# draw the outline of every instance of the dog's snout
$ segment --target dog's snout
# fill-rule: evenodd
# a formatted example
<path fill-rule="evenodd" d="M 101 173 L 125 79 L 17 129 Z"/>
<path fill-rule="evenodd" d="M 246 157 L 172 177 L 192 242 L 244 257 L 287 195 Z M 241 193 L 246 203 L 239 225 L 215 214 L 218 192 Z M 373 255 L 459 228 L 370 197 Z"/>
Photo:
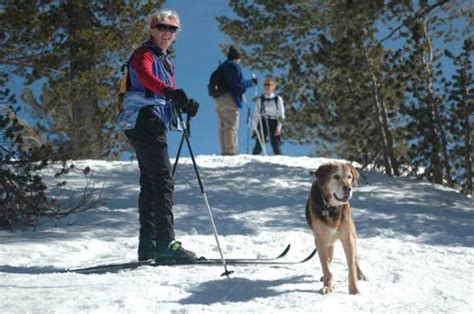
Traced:
<path fill-rule="evenodd" d="M 350 193 L 352 189 L 352 188 L 347 186 L 343 186 L 343 192 L 346 193 Z"/>

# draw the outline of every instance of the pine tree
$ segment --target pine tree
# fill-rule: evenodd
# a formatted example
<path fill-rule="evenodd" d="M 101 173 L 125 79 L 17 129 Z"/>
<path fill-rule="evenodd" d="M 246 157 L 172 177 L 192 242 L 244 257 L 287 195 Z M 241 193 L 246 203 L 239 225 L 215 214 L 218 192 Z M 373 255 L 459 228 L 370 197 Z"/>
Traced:
<path fill-rule="evenodd" d="M 464 192 L 472 195 L 473 191 L 473 147 L 474 101 L 474 85 L 472 59 L 474 43 L 471 37 L 464 41 L 463 50 L 459 56 L 455 57 L 447 50 L 446 54 L 453 59 L 456 67 L 456 72 L 453 76 L 453 81 L 447 84 L 449 92 L 449 99 L 450 123 L 447 125 L 452 136 L 450 152 L 453 168 L 457 170 L 454 174 L 455 179 L 460 183 Z"/>
<path fill-rule="evenodd" d="M 243 62 L 254 70 L 265 71 L 279 77 L 282 95 L 289 107 L 283 135 L 296 143 L 315 144 L 319 155 L 336 156 L 384 168 L 387 174 L 397 174 L 402 170 L 423 176 L 434 182 L 453 186 L 456 180 L 472 185 L 472 170 L 466 170 L 472 161 L 470 135 L 470 119 L 459 114 L 470 116 L 467 88 L 461 89 L 460 73 L 456 78 L 458 87 L 454 93 L 451 89 L 451 107 L 447 106 L 448 95 L 442 88 L 447 79 L 444 69 L 446 62 L 439 47 L 459 43 L 463 38 L 472 38 L 472 5 L 468 1 L 428 0 L 410 1 L 307 1 L 231 0 L 230 4 L 237 17 L 217 17 L 221 30 L 230 36 L 235 43 L 244 47 L 246 52 Z M 464 125 L 462 136 L 460 125 Z"/>
<path fill-rule="evenodd" d="M 376 22 L 386 9 L 383 1 L 364 2 L 342 1 L 324 1 L 295 1 L 290 4 L 284 1 L 256 1 L 252 3 L 245 1 L 230 1 L 231 5 L 239 18 L 233 19 L 219 16 L 218 21 L 222 30 L 228 34 L 239 44 L 252 48 L 242 61 L 255 69 L 272 72 L 283 71 L 279 78 L 283 87 L 281 92 L 286 99 L 286 104 L 292 106 L 288 111 L 284 135 L 299 143 L 317 143 L 317 154 L 335 155 L 365 163 L 376 162 L 382 156 L 382 164 L 388 174 L 398 174 L 398 163 L 394 151 L 395 144 L 391 134 L 389 116 L 391 107 L 384 95 L 389 94 L 392 87 L 384 82 L 385 78 L 383 58 L 385 53 L 383 47 L 379 46 L 375 40 Z"/>
<path fill-rule="evenodd" d="M 103 1 L 70 0 L 57 2 L 43 1 L 9 1 L 2 4 L 0 14 L 3 30 L 0 40 L 3 48 L 0 54 L 0 64 L 11 73 L 24 78 L 28 84 L 39 82 L 43 83 L 40 99 L 33 99 L 31 91 L 25 91 L 25 99 L 36 112 L 39 123 L 38 128 L 45 132 L 49 141 L 65 146 L 70 158 L 79 159 L 109 157 L 116 143 L 112 140 L 113 134 L 113 119 L 116 113 L 114 103 L 120 66 L 128 57 L 136 44 L 145 39 L 144 24 L 148 15 L 161 6 L 164 1 Z"/>
<path fill-rule="evenodd" d="M 448 152 L 448 137 L 445 127 L 448 120 L 448 115 L 445 104 L 445 97 L 441 89 L 444 78 L 442 67 L 442 53 L 433 42 L 434 37 L 443 38 L 445 43 L 449 42 L 449 36 L 444 27 L 451 16 L 444 17 L 439 13 L 412 18 L 406 25 L 408 32 L 403 34 L 408 37 L 406 43 L 401 53 L 404 64 L 400 67 L 400 79 L 406 81 L 408 85 L 407 92 L 408 101 L 403 104 L 401 108 L 402 113 L 406 115 L 407 120 L 406 127 L 406 140 L 411 144 L 411 149 L 408 153 L 408 158 L 416 169 L 424 169 L 423 174 L 431 181 L 442 184 L 446 181 L 448 185 L 453 186 L 450 159 Z M 429 7 L 428 3 L 421 0 L 419 4 L 422 10 Z"/>

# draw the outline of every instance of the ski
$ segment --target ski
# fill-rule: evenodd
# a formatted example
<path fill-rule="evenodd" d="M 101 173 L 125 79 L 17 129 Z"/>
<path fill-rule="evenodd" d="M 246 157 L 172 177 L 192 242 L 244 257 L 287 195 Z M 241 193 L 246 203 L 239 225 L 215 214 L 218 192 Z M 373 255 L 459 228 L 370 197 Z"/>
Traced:
<path fill-rule="evenodd" d="M 295 261 L 262 260 L 254 259 L 256 260 L 234 259 L 226 260 L 227 265 L 267 265 L 271 266 L 286 265 L 292 265 L 301 264 L 306 262 L 312 258 L 316 253 L 316 249 L 314 249 L 308 256 L 301 260 Z M 152 267 L 161 266 L 175 266 L 202 265 L 217 266 L 222 265 L 221 259 L 199 259 L 192 261 L 172 261 L 174 260 L 158 262 L 153 261 L 153 262 L 145 266 L 154 266 Z"/>
<path fill-rule="evenodd" d="M 134 269 L 143 266 L 155 266 L 178 265 L 222 265 L 222 259 L 211 259 L 201 258 L 194 261 L 173 261 L 157 262 L 153 260 L 129 262 L 125 263 L 111 264 L 99 265 L 85 268 L 69 269 L 63 272 L 88 273 L 112 272 L 124 269 Z M 225 260 L 227 264 L 247 264 L 272 263 L 286 256 L 292 244 L 288 244 L 286 248 L 276 257 L 262 258 L 231 258 Z"/>
<path fill-rule="evenodd" d="M 292 244 L 288 244 L 286 248 L 277 256 L 276 257 L 264 258 L 244 258 L 232 259 L 234 258 L 224 259 L 229 263 L 241 261 L 274 261 L 280 259 L 285 256 L 286 256 L 290 249 L 291 245 Z M 221 261 L 220 258 L 219 261 Z"/>
<path fill-rule="evenodd" d="M 69 270 L 66 272 L 72 272 L 84 274 L 114 272 L 127 269 L 135 269 L 142 266 L 149 266 L 153 267 L 164 266 L 221 266 L 222 264 L 221 259 L 198 259 L 193 261 L 181 261 L 173 260 L 157 262 L 155 261 L 134 262 L 128 263 L 98 266 L 94 267 Z M 229 263 L 226 259 L 227 265 L 257 265 L 280 266 L 301 264 L 311 259 L 316 253 L 316 248 L 308 256 L 301 260 L 297 261 L 260 260 L 232 259 Z"/>

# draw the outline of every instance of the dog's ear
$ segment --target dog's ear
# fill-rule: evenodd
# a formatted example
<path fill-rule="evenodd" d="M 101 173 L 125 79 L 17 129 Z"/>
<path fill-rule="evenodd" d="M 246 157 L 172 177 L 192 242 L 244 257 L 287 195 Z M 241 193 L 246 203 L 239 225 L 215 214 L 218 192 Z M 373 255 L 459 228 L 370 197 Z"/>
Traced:
<path fill-rule="evenodd" d="M 323 186 L 327 183 L 328 178 L 333 167 L 333 165 L 331 164 L 323 164 L 316 170 L 315 175 L 320 185 Z"/>
<path fill-rule="evenodd" d="M 350 170 L 353 178 L 352 182 L 356 187 L 359 177 L 359 173 L 352 164 L 348 164 Z"/>

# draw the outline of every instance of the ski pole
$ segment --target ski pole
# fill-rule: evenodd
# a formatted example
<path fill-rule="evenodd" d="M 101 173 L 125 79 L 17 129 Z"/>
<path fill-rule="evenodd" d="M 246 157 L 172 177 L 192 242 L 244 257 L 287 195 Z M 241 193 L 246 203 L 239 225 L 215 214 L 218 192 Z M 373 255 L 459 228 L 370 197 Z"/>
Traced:
<path fill-rule="evenodd" d="M 262 127 L 261 119 L 260 117 L 260 121 L 258 125 L 255 124 L 255 122 L 254 121 L 254 126 L 256 131 L 257 140 L 258 140 L 263 151 L 265 156 L 266 156 L 265 143 L 264 144 L 265 139 L 262 132 L 261 133 Z"/>
<path fill-rule="evenodd" d="M 179 159 L 183 145 L 184 141 L 184 136 L 182 136 L 180 142 L 176 156 L 174 165 L 173 166 L 172 172 L 172 176 L 173 178 L 178 164 Z M 188 117 L 187 119 L 189 120 L 190 118 Z"/>
<path fill-rule="evenodd" d="M 254 120 L 252 115 L 250 113 L 250 119 L 252 122 L 253 129 L 256 131 L 256 136 L 258 141 L 262 148 L 263 146 L 264 148 L 263 143 L 262 136 L 259 131 L 258 124 L 257 126 Z"/>
<path fill-rule="evenodd" d="M 183 121 L 180 112 L 177 116 L 179 122 L 182 126 L 183 130 L 183 134 L 182 138 L 186 141 L 188 148 L 193 164 L 193 165 L 203 198 L 206 207 L 208 211 L 209 218 L 214 234 L 216 242 L 221 258 L 224 269 L 224 273 L 221 274 L 221 276 L 227 276 L 228 279 L 230 279 L 229 275 L 234 272 L 228 270 L 226 262 L 220 245 L 216 226 L 214 220 L 211 208 L 206 194 L 204 190 L 204 187 L 199 174 L 197 166 L 189 139 L 187 127 Z M 179 154 L 176 159 L 178 161 Z M 188 117 L 188 124 L 189 122 L 189 115 Z M 174 168 L 176 168 L 176 163 Z"/>
<path fill-rule="evenodd" d="M 259 124 L 260 128 L 257 127 L 259 126 L 255 126 L 255 122 L 254 121 L 254 126 L 256 130 L 257 136 L 264 154 L 265 157 L 266 155 L 266 149 L 265 138 L 263 132 L 263 127 L 261 113 L 259 113 Z M 258 92 L 257 85 L 255 85 L 254 93 L 256 101 L 258 98 Z M 263 105 L 263 103 L 261 102 L 259 110 L 260 112 Z M 252 75 L 252 78 L 256 78 L 256 76 L 254 72 Z"/>
<path fill-rule="evenodd" d="M 271 137 L 270 131 L 268 119 L 268 116 L 265 116 L 265 126 L 267 131 L 267 135 L 269 139 L 270 142 L 272 137 L 272 135 Z M 266 143 L 265 144 L 266 146 Z"/>
<path fill-rule="evenodd" d="M 246 102 L 247 112 L 246 120 L 247 134 L 247 146 L 246 152 L 248 155 L 249 151 L 249 141 L 250 133 L 249 122 L 251 113 L 250 112 L 250 108 Z"/>
<path fill-rule="evenodd" d="M 259 127 L 257 131 L 260 134 L 261 138 L 260 142 L 262 149 L 264 153 L 264 156 L 267 156 L 266 149 L 266 140 L 264 131 L 264 127 L 261 114 L 260 113 L 259 120 Z M 262 103 L 261 105 L 263 105 Z"/>
<path fill-rule="evenodd" d="M 184 141 L 184 136 L 182 136 L 180 142 L 173 167 L 172 172 L 172 173 L 173 178 L 177 167 L 180 156 Z M 190 122 L 191 118 L 188 114 L 186 122 L 187 129 L 186 127 L 188 137 L 191 137 L 190 130 Z"/>

